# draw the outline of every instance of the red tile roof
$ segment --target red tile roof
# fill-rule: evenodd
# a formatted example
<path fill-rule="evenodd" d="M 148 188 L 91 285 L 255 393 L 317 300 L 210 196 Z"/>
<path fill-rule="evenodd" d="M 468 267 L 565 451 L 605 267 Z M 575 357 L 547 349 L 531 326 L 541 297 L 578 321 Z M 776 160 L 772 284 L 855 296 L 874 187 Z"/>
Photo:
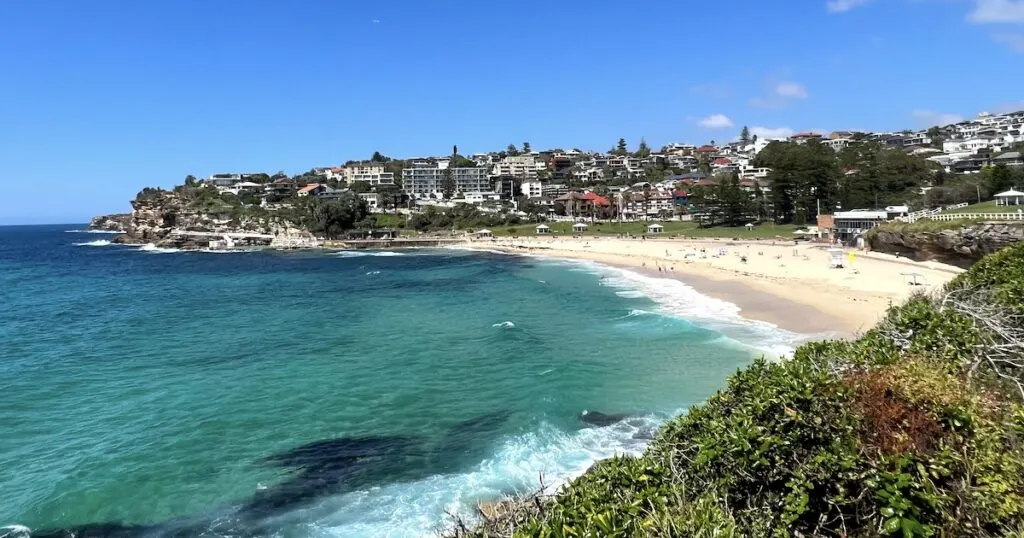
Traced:
<path fill-rule="evenodd" d="M 708 145 L 704 145 L 700 147 L 696 150 L 696 151 L 700 153 L 711 153 L 719 151 L 717 150 L 719 149 L 714 146 Z"/>
<path fill-rule="evenodd" d="M 596 205 L 601 206 L 610 206 L 610 201 L 606 198 L 596 194 L 592 192 L 587 192 L 584 197 L 592 202 Z"/>
<path fill-rule="evenodd" d="M 321 185 L 317 183 L 311 183 L 302 188 L 297 191 L 298 194 L 303 194 L 308 193 L 314 190 Z"/>
<path fill-rule="evenodd" d="M 790 139 L 821 137 L 822 135 L 812 132 L 804 132 L 802 133 L 798 133 L 791 135 Z"/>
<path fill-rule="evenodd" d="M 714 160 L 712 164 L 719 165 L 723 165 L 732 164 L 732 162 L 730 159 L 722 157 L 723 158 L 718 158 Z"/>

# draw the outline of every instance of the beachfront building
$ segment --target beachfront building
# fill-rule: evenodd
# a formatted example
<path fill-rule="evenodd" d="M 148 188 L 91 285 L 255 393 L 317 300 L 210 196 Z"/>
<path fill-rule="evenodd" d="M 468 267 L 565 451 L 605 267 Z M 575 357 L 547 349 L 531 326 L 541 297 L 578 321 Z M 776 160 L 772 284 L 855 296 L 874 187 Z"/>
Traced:
<path fill-rule="evenodd" d="M 856 209 L 849 211 L 838 211 L 833 214 L 833 224 L 836 236 L 839 240 L 846 241 L 859 238 L 867 231 L 885 222 L 889 219 L 889 212 L 885 211 Z"/>
<path fill-rule="evenodd" d="M 1024 204 L 1024 193 L 1013 189 L 994 195 L 998 205 L 1011 206 L 1009 205 L 1018 206 Z"/>
<path fill-rule="evenodd" d="M 535 228 L 536 232 L 536 234 L 540 235 L 545 234 L 550 234 L 552 229 L 548 226 L 544 224 L 540 224 Z"/>
<path fill-rule="evenodd" d="M 584 223 L 577 223 L 572 226 L 574 234 L 575 233 L 581 233 L 585 232 L 588 228 L 588 225 Z"/>
<path fill-rule="evenodd" d="M 661 224 L 653 223 L 647 226 L 647 234 L 659 234 L 663 232 L 664 228 Z"/>
<path fill-rule="evenodd" d="M 403 188 L 404 192 L 415 198 L 428 198 L 432 194 L 439 198 L 443 190 L 443 183 L 446 170 L 436 163 L 424 162 L 412 167 L 402 169 Z M 491 184 L 486 168 L 478 167 L 454 167 L 446 169 L 451 171 L 457 192 L 491 192 Z"/>
<path fill-rule="evenodd" d="M 356 181 L 360 181 L 365 182 L 371 185 L 377 185 L 381 184 L 390 185 L 394 185 L 394 173 L 385 171 L 384 164 L 373 162 L 363 162 L 359 163 L 350 164 L 344 167 L 344 180 L 350 185 Z"/>

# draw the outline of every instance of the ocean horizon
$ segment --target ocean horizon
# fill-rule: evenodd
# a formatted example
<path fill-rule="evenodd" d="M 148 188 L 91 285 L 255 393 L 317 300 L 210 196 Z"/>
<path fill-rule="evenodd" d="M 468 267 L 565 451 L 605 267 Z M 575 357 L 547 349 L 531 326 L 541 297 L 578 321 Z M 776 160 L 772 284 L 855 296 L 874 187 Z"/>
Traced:
<path fill-rule="evenodd" d="M 345 537 L 428 536 L 447 523 L 446 512 L 470 513 L 475 505 L 507 495 L 565 483 L 602 458 L 641 452 L 662 423 L 712 395 L 736 371 L 758 356 L 787 354 L 806 337 L 741 317 L 737 306 L 705 296 L 684 283 L 586 261 L 524 256 L 459 248 L 409 250 L 200 252 L 116 244 L 84 225 L 0 226 L 0 279 L 7 308 L 0 315 L 0 339 L 3 343 L 0 460 L 6 472 L 0 478 L 0 524 L 27 536 L 92 525 L 100 535 Z M 593 425 L 579 420 L 583 410 L 622 417 Z"/>

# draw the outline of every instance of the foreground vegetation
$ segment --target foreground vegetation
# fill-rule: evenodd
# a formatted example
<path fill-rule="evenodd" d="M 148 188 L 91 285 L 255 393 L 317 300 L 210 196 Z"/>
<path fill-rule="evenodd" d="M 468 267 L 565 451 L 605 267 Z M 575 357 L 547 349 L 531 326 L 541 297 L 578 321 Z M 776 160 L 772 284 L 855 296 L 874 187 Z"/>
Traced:
<path fill-rule="evenodd" d="M 619 457 L 599 463 L 558 494 L 506 502 L 484 511 L 483 522 L 474 528 L 458 524 L 449 536 L 627 537 L 638 536 L 1024 536 L 1024 409 L 1021 385 L 1024 344 L 1024 244 L 988 256 L 933 297 L 921 295 L 890 310 L 882 323 L 855 341 L 831 341 L 806 344 L 784 363 L 760 360 L 731 377 L 727 387 L 666 426 L 642 457 Z"/>

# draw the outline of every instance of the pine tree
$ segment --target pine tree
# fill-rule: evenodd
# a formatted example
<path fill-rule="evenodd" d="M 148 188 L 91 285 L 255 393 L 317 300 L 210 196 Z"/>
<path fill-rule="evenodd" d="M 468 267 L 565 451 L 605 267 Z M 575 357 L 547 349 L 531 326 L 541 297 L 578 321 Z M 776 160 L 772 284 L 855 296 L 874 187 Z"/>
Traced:
<path fill-rule="evenodd" d="M 740 141 L 745 145 L 749 144 L 751 140 L 750 132 L 747 126 L 743 126 L 740 135 Z"/>

